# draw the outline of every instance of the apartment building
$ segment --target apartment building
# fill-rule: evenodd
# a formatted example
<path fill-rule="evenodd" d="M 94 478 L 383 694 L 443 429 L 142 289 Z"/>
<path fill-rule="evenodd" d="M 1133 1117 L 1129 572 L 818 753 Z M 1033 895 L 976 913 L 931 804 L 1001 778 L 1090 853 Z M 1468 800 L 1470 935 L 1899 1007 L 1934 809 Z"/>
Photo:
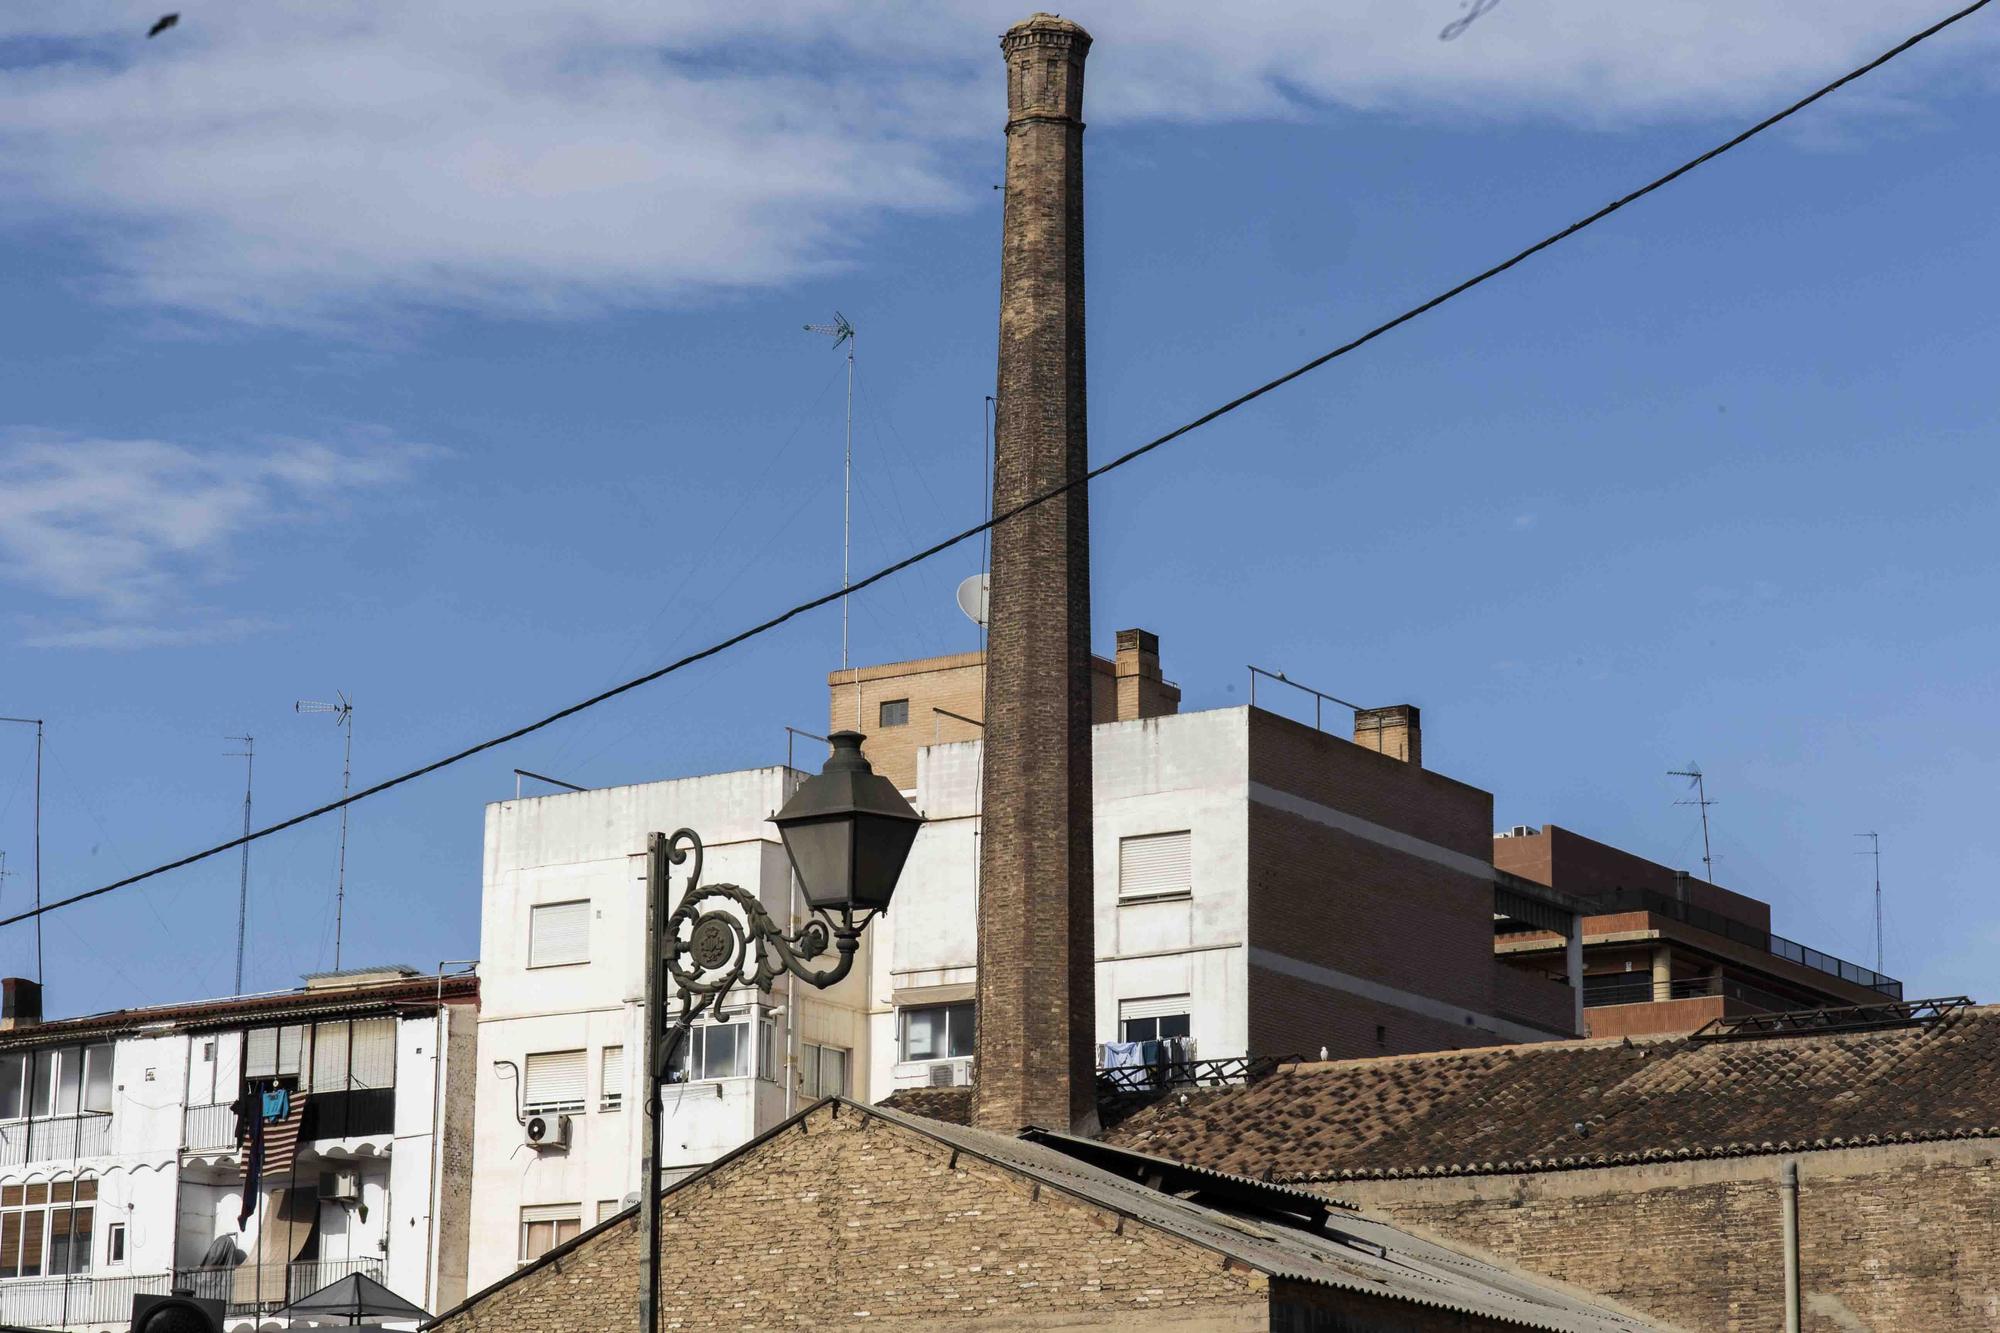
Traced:
<path fill-rule="evenodd" d="M 1362 711 L 1350 740 L 1257 707 L 1177 713 L 1178 692 L 1144 688 L 1159 680 L 1157 639 L 1142 631 L 1124 631 L 1098 697 L 1112 717 L 1093 727 L 1098 1037 L 1104 1044 L 1177 1040 L 1199 1065 L 1231 1065 L 1256 1056 L 1411 1052 L 1572 1036 L 1579 1031 L 1578 954 L 1563 946 L 1575 916 L 1563 895 L 1496 871 L 1491 859 L 1490 794 L 1421 767 L 1421 714 L 1406 706 Z M 969 668 L 964 656 L 862 670 L 877 728 L 865 747 L 883 769 L 913 757 L 912 801 L 926 817 L 891 912 L 872 928 L 870 1089 L 877 1098 L 898 1087 L 962 1084 L 972 1080 L 981 744 L 976 740 L 932 742 L 921 717 L 935 683 Z M 1496 954 L 1496 934 L 1527 928 L 1556 932 L 1554 964 L 1528 967 Z M 828 680 L 837 717 L 850 682 L 839 673 Z"/>
<path fill-rule="evenodd" d="M 693 828 L 705 842 L 703 883 L 733 883 L 753 893 L 778 920 L 798 919 L 789 862 L 770 816 L 806 775 L 782 766 L 500 802 L 486 808 L 477 1102 L 472 1200 L 472 1286 L 482 1288 L 636 1200 L 643 1117 L 640 1068 L 645 940 L 644 855 L 648 832 Z M 758 1134 L 823 1093 L 854 1092 L 853 1055 L 865 1043 L 866 982 L 858 976 L 826 991 L 780 982 L 776 995 L 740 991 L 696 1027 L 663 1102 L 662 1165 L 667 1180 L 678 1179 Z M 676 871 L 671 888 L 677 898 L 686 882 Z M 866 975 L 868 940 L 856 969 Z"/>
<path fill-rule="evenodd" d="M 78 1330 L 125 1329 L 134 1295 L 185 1287 L 225 1303 L 230 1329 L 249 1329 L 282 1306 L 351 1273 L 364 1273 L 424 1309 L 442 1309 L 464 1296 L 470 1145 L 470 1069 L 478 982 L 470 976 L 428 977 L 398 968 L 315 975 L 298 991 L 127 1010 L 44 1023 L 36 983 L 6 979 L 0 1035 L 0 1324 Z"/>
<path fill-rule="evenodd" d="M 1859 1005 L 1903 998 L 1901 981 L 1771 932 L 1771 905 L 1552 824 L 1514 827 L 1494 836 L 1494 865 L 1526 881 L 1553 888 L 1581 905 L 1584 1019 L 1590 1036 L 1633 1036 L 1691 1031 L 1717 1018 L 1748 1013 Z M 1526 965 L 1549 958 L 1562 943 L 1544 932 L 1505 937 L 1496 946 L 1509 960 Z"/>

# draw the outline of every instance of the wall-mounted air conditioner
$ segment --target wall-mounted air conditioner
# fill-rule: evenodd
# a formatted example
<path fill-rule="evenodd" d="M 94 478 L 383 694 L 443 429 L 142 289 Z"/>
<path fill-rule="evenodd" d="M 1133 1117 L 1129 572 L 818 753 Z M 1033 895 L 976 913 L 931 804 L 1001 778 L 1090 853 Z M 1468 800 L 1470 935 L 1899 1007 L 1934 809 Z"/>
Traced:
<path fill-rule="evenodd" d="M 359 1203 L 361 1195 L 359 1172 L 350 1168 L 321 1173 L 320 1181 L 320 1196 L 327 1201 L 346 1203 Z"/>
<path fill-rule="evenodd" d="M 971 1082 L 972 1061 L 967 1060 L 940 1062 L 932 1065 L 928 1072 L 928 1086 L 939 1087 L 970 1086 Z"/>
<path fill-rule="evenodd" d="M 571 1134 L 571 1116 L 559 1115 L 535 1115 L 527 1118 L 524 1128 L 525 1143 L 538 1150 L 565 1149 L 569 1146 Z"/>

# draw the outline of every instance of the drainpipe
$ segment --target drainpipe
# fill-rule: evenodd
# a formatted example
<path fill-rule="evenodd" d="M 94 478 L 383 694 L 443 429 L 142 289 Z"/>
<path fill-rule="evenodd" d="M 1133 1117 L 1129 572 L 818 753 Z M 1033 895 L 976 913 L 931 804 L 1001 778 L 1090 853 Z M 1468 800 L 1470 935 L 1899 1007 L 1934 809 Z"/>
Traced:
<path fill-rule="evenodd" d="M 1798 1223 L 1798 1165 L 1795 1159 L 1788 1159 L 1782 1164 L 1780 1187 L 1782 1240 L 1784 1271 L 1784 1333 L 1799 1333 L 1801 1327 L 1800 1262 Z"/>

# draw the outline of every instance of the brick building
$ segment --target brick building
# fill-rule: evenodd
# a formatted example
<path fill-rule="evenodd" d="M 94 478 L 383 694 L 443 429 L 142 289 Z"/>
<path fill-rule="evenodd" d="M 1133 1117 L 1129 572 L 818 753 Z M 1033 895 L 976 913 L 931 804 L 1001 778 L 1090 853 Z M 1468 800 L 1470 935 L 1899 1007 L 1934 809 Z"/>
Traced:
<path fill-rule="evenodd" d="M 1771 932 L 1771 905 L 1554 825 L 1516 827 L 1494 837 L 1493 863 L 1501 871 L 1557 890 L 1586 910 L 1582 920 L 1583 998 L 1588 1036 L 1623 1036 L 1693 1031 L 1714 1018 L 1750 1013 L 1865 1004 L 1903 998 L 1901 982 Z M 1555 958 L 1566 942 L 1551 934 L 1520 933 L 1504 937 L 1495 945 L 1505 958 L 1524 967 Z"/>
<path fill-rule="evenodd" d="M 815 1105 L 668 1191 L 662 1200 L 661 1326 L 689 1331 L 767 1328 L 930 1330 L 1122 1329 L 1184 1333 L 1241 1330 L 1378 1330 L 1390 1333 L 1516 1329 L 1614 1333 L 1658 1327 L 1611 1303 L 1575 1294 L 1460 1246 L 1437 1243 L 1315 1194 L 1177 1165 L 1064 1135 L 1006 1136 L 834 1099 Z M 630 1209 L 543 1256 L 429 1324 L 448 1333 L 598 1333 L 636 1326 L 637 1209 Z"/>
<path fill-rule="evenodd" d="M 1699 1330 L 1770 1330 L 1784 1326 L 1788 1235 L 1796 1234 L 1797 1298 L 1805 1333 L 1990 1328 L 2000 1325 L 2000 1008 L 1947 1009 L 1935 1020 L 1823 1035 L 1593 1040 L 1288 1067 L 1255 1086 L 1168 1099 L 1115 1127 L 1107 1136 L 1118 1145 L 1351 1199 L 1397 1223 L 1488 1248 L 1530 1269 L 1617 1300 L 1664 1321 Z M 1796 1227 L 1786 1229 L 1787 1175 L 1795 1171 Z"/>

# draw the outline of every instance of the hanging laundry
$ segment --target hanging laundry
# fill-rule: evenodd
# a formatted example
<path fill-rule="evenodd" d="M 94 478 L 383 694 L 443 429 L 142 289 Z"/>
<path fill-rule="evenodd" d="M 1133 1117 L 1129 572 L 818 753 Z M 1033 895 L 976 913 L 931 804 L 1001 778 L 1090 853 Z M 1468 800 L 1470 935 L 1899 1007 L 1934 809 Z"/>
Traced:
<path fill-rule="evenodd" d="M 283 1120 L 288 1114 L 290 1107 L 290 1098 L 288 1090 L 281 1088 L 275 1088 L 262 1093 L 262 1117 L 266 1122 Z"/>

